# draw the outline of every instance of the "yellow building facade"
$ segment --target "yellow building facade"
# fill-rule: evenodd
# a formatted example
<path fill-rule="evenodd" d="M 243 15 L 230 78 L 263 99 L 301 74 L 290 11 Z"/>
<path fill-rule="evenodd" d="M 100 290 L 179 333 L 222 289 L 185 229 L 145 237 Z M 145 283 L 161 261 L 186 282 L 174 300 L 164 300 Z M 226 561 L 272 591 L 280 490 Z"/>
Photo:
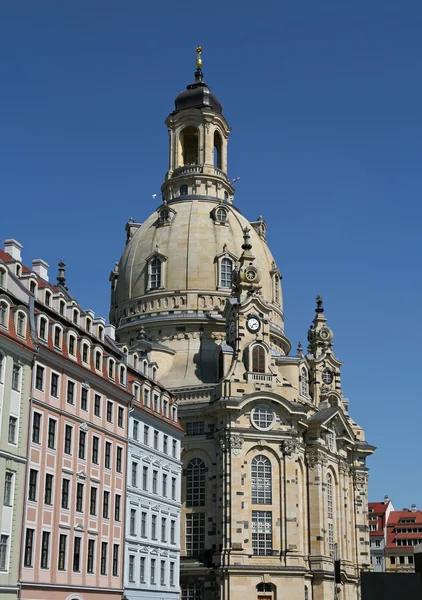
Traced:
<path fill-rule="evenodd" d="M 176 393 L 181 421 L 186 431 L 182 455 L 181 600 L 315 600 L 360 598 L 359 574 L 370 562 L 367 516 L 367 458 L 375 449 L 366 442 L 363 430 L 351 419 L 341 385 L 341 363 L 336 357 L 321 298 L 317 298 L 314 321 L 308 333 L 308 348 L 291 353 L 291 345 L 285 333 L 281 274 L 266 241 L 267 225 L 262 217 L 248 222 L 234 202 L 234 182 L 229 180 L 227 147 L 230 130 L 219 101 L 204 82 L 200 50 L 194 82 L 176 98 L 175 109 L 166 120 L 169 136 L 169 167 L 161 191 L 161 202 L 143 223 L 128 221 L 126 247 L 110 278 L 112 290 L 110 319 L 117 326 L 117 338 L 134 352 L 148 341 L 148 360 L 156 365 L 158 380 Z M 336 582 L 333 560 L 338 560 Z"/>

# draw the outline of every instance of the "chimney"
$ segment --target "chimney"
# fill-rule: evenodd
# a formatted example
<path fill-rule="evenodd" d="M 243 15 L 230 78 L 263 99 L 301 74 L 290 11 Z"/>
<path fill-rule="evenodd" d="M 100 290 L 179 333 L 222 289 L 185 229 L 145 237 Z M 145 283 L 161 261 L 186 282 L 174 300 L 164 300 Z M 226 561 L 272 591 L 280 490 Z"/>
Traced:
<path fill-rule="evenodd" d="M 115 328 L 113 325 L 109 324 L 105 327 L 105 334 L 111 338 L 113 340 L 115 340 Z"/>
<path fill-rule="evenodd" d="M 21 254 L 22 246 L 20 243 L 13 239 L 8 239 L 4 241 L 4 251 L 9 254 L 12 258 L 16 260 L 21 261 Z"/>
<path fill-rule="evenodd" d="M 388 504 L 389 500 L 390 500 L 388 495 L 385 495 L 384 498 L 384 504 Z"/>
<path fill-rule="evenodd" d="M 35 273 L 43 279 L 47 281 L 49 280 L 48 277 L 48 270 L 49 266 L 46 262 L 41 259 L 36 259 L 32 261 L 32 268 Z"/>
<path fill-rule="evenodd" d="M 412 504 L 411 507 L 411 512 L 416 512 L 417 508 L 416 510 L 416 504 Z"/>

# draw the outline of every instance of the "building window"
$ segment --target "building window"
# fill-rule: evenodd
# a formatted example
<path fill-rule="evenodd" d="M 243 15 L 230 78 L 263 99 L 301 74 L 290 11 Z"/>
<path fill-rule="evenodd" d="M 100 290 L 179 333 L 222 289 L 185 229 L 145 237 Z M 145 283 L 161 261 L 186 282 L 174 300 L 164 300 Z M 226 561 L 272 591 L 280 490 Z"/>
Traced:
<path fill-rule="evenodd" d="M 145 557 L 141 557 L 140 560 L 140 583 L 145 583 L 145 567 L 146 559 Z"/>
<path fill-rule="evenodd" d="M 24 313 L 18 311 L 17 316 L 17 322 L 16 320 L 17 326 L 17 335 L 21 337 L 26 337 L 26 317 Z"/>
<path fill-rule="evenodd" d="M 171 520 L 170 523 L 170 543 L 173 544 L 175 543 L 175 520 Z"/>
<path fill-rule="evenodd" d="M 157 515 L 153 514 L 151 520 L 151 538 L 154 540 L 158 539 L 157 538 Z"/>
<path fill-rule="evenodd" d="M 231 259 L 227 258 L 223 258 L 221 261 L 220 274 L 220 287 L 231 288 L 232 286 L 232 281 L 233 263 Z"/>
<path fill-rule="evenodd" d="M 160 571 L 160 585 L 163 586 L 165 585 L 165 561 L 163 560 L 161 560 Z"/>
<path fill-rule="evenodd" d="M 145 491 L 149 490 L 148 489 L 148 468 L 147 466 L 143 466 L 142 473 L 142 489 Z"/>
<path fill-rule="evenodd" d="M 120 520 L 120 513 L 121 499 L 121 495 L 117 494 L 115 494 L 115 508 L 114 517 L 115 521 L 119 522 Z"/>
<path fill-rule="evenodd" d="M 126 376 L 125 367 L 122 365 L 119 370 L 119 381 L 121 385 L 125 385 L 126 381 Z M 122 427 L 123 427 L 123 425 L 119 425 Z"/>
<path fill-rule="evenodd" d="M 74 405 L 74 397 L 75 383 L 71 381 L 68 381 L 67 390 L 67 403 Z"/>
<path fill-rule="evenodd" d="M 130 514 L 129 531 L 130 535 L 136 535 L 136 509 L 132 509 L 130 510 Z"/>
<path fill-rule="evenodd" d="M 46 569 L 48 568 L 49 550 L 50 536 L 50 532 L 43 531 L 42 535 L 41 558 L 40 563 L 40 567 Z"/>
<path fill-rule="evenodd" d="M 168 437 L 167 435 L 163 435 L 163 452 L 166 454 L 168 454 Z"/>
<path fill-rule="evenodd" d="M 58 564 L 58 570 L 65 570 L 66 564 L 66 558 L 67 540 L 67 536 L 64 534 L 60 534 L 59 539 L 59 543 Z"/>
<path fill-rule="evenodd" d="M 77 484 L 76 506 L 76 511 L 82 513 L 83 511 L 83 504 L 84 488 L 84 484 L 79 482 Z"/>
<path fill-rule="evenodd" d="M 181 582 L 181 600 L 202 600 L 204 593 L 203 583 L 199 581 L 194 581 L 190 582 Z"/>
<path fill-rule="evenodd" d="M 91 487 L 90 496 L 90 515 L 95 516 L 97 513 L 97 488 L 95 487 Z"/>
<path fill-rule="evenodd" d="M 145 538 L 146 536 L 146 531 L 147 517 L 147 513 L 143 511 L 141 513 L 141 531 L 140 533 L 141 537 Z"/>
<path fill-rule="evenodd" d="M 39 365 L 37 365 L 36 370 L 35 388 L 38 390 L 43 391 L 44 379 L 44 375 L 45 369 Z"/>
<path fill-rule="evenodd" d="M 252 497 L 252 504 L 272 504 L 272 472 L 270 460 L 264 456 L 260 455 L 252 458 L 251 471 Z"/>
<path fill-rule="evenodd" d="M 159 434 L 157 430 L 154 430 L 153 441 L 153 445 L 154 449 L 158 449 L 158 446 Z"/>
<path fill-rule="evenodd" d="M 33 549 L 34 529 L 26 529 L 25 543 L 24 558 L 24 567 L 32 567 Z"/>
<path fill-rule="evenodd" d="M 138 441 L 139 431 L 139 422 L 135 420 L 133 421 L 132 430 L 132 436 L 134 440 Z"/>
<path fill-rule="evenodd" d="M 94 399 L 94 415 L 98 417 L 100 417 L 101 413 L 101 396 L 97 394 L 95 394 Z"/>
<path fill-rule="evenodd" d="M 64 453 L 68 455 L 71 455 L 72 451 L 72 435 L 73 427 L 69 425 L 65 425 L 65 432 L 64 449 Z"/>
<path fill-rule="evenodd" d="M 205 425 L 204 421 L 199 421 L 201 422 L 191 422 L 186 424 L 186 431 L 187 435 L 199 435 L 204 434 L 205 430 Z"/>
<path fill-rule="evenodd" d="M 46 340 L 47 338 L 47 319 L 43 317 L 41 317 L 39 323 L 39 336 L 42 340 Z"/>
<path fill-rule="evenodd" d="M 48 473 L 47 473 L 45 477 L 45 484 L 44 499 L 44 503 L 47 505 L 52 505 L 53 483 L 53 475 Z"/>
<path fill-rule="evenodd" d="M 95 540 L 93 539 L 89 539 L 88 542 L 87 566 L 87 572 L 89 573 L 93 573 L 94 571 L 94 560 L 95 544 Z"/>
<path fill-rule="evenodd" d="M 81 392 L 81 410 L 86 411 L 87 411 L 88 397 L 88 389 L 84 387 L 82 387 Z"/>
<path fill-rule="evenodd" d="M 0 304 L 0 325 L 7 328 L 8 326 L 8 312 L 9 306 L 5 301 L 1 301 Z M 0 271 L 1 275 L 2 271 Z"/>
<path fill-rule="evenodd" d="M 218 207 L 215 214 L 216 214 L 216 220 L 221 223 L 223 223 L 227 221 L 227 213 L 226 209 L 222 207 Z"/>
<path fill-rule="evenodd" d="M 167 497 L 167 481 L 168 477 L 167 474 L 163 474 L 162 479 L 162 495 L 163 497 Z"/>
<path fill-rule="evenodd" d="M 186 552 L 188 557 L 198 555 L 205 549 L 205 514 L 203 513 L 186 514 Z"/>
<path fill-rule="evenodd" d="M 133 582 L 135 581 L 134 576 L 135 560 L 135 556 L 133 555 L 129 555 L 128 574 L 128 576 L 129 582 Z"/>
<path fill-rule="evenodd" d="M 51 291 L 50 293 L 47 289 L 45 292 L 45 302 L 46 306 L 50 306 L 51 304 Z"/>
<path fill-rule="evenodd" d="M 261 345 L 255 345 L 252 350 L 252 371 L 256 373 L 265 373 L 266 370 L 265 365 L 265 348 Z"/>
<path fill-rule="evenodd" d="M 171 496 L 172 500 L 176 500 L 176 477 L 172 477 L 171 488 Z"/>
<path fill-rule="evenodd" d="M 101 564 L 100 569 L 101 575 L 106 575 L 107 573 L 107 553 L 108 545 L 106 542 L 102 542 L 101 547 Z"/>
<path fill-rule="evenodd" d="M 10 415 L 9 419 L 8 438 L 8 442 L 11 444 L 15 444 L 16 442 L 17 419 L 18 418 L 11 416 Z"/>
<path fill-rule="evenodd" d="M 167 542 L 167 535 L 166 537 L 167 529 L 167 519 L 164 517 L 162 517 L 161 528 L 161 542 Z"/>
<path fill-rule="evenodd" d="M 86 450 L 86 432 L 80 430 L 79 435 L 79 442 L 78 455 L 79 459 L 84 460 L 85 460 Z"/>
<path fill-rule="evenodd" d="M 175 584 L 175 576 L 174 578 L 175 572 L 175 564 L 174 562 L 170 562 L 169 576 L 169 580 L 170 586 L 174 586 Z"/>
<path fill-rule="evenodd" d="M 97 350 L 95 353 L 95 366 L 96 370 L 100 371 L 101 369 L 101 352 Z"/>
<path fill-rule="evenodd" d="M 110 492 L 106 491 L 104 491 L 103 498 L 103 518 L 108 519 L 109 517 L 109 502 Z"/>
<path fill-rule="evenodd" d="M 306 369 L 302 367 L 300 377 L 300 384 L 301 394 L 304 396 L 308 396 L 309 394 L 308 373 Z"/>
<path fill-rule="evenodd" d="M 12 390 L 16 391 L 20 391 L 21 368 L 20 366 L 14 363 L 13 365 L 12 376 Z"/>
<path fill-rule="evenodd" d="M 36 502 L 37 500 L 37 489 L 38 471 L 30 468 L 29 481 L 28 496 L 28 500 Z"/>
<path fill-rule="evenodd" d="M 124 414 L 124 410 L 122 407 L 118 407 L 118 425 L 121 429 L 122 428 L 124 427 L 123 422 Z"/>
<path fill-rule="evenodd" d="M 49 418 L 48 431 L 48 448 L 51 449 L 55 449 L 55 445 L 56 425 L 56 420 Z"/>
<path fill-rule="evenodd" d="M 109 469 L 110 468 L 111 460 L 111 443 L 109 442 L 105 442 L 105 458 L 104 462 L 105 464 L 105 468 Z"/>
<path fill-rule="evenodd" d="M 153 468 L 152 481 L 152 493 L 157 494 L 158 492 L 158 471 L 154 469 Z"/>
<path fill-rule="evenodd" d="M 162 261 L 156 257 L 151 261 L 150 266 L 150 289 L 158 289 L 162 287 Z"/>
<path fill-rule="evenodd" d="M 327 495 L 327 515 L 329 519 L 333 519 L 333 489 L 332 476 L 329 472 L 326 477 Z"/>
<path fill-rule="evenodd" d="M 60 315 L 64 315 L 65 306 L 65 302 L 62 300 L 61 300 L 59 305 L 59 309 Z"/>
<path fill-rule="evenodd" d="M 173 458 L 177 458 L 177 440 L 172 439 L 172 454 Z"/>
<path fill-rule="evenodd" d="M 59 375 L 55 373 L 52 373 L 51 377 L 50 394 L 53 397 L 58 398 L 59 380 Z"/>
<path fill-rule="evenodd" d="M 121 447 L 117 447 L 116 454 L 116 469 L 117 473 L 121 473 L 122 471 L 122 449 Z"/>
<path fill-rule="evenodd" d="M 38 444 L 40 443 L 41 420 L 42 415 L 40 413 L 34 412 L 33 415 L 32 439 L 32 442 Z"/>
<path fill-rule="evenodd" d="M 138 466 L 138 465 L 136 462 L 132 461 L 131 474 L 131 483 L 133 487 L 137 487 Z"/>
<path fill-rule="evenodd" d="M 274 422 L 275 418 L 274 412 L 266 406 L 257 406 L 253 411 L 252 415 L 252 419 L 253 425 L 259 429 L 266 430 L 271 428 Z"/>
<path fill-rule="evenodd" d="M 184 196 L 188 194 L 188 187 L 187 185 L 183 185 L 179 187 L 180 196 Z"/>
<path fill-rule="evenodd" d="M 61 339 L 62 333 L 61 329 L 57 326 L 55 326 L 54 331 L 54 345 L 57 349 L 61 349 Z"/>
<path fill-rule="evenodd" d="M 107 412 L 106 414 L 107 422 L 112 423 L 113 421 L 113 402 L 109 401 L 107 401 Z"/>
<path fill-rule="evenodd" d="M 75 572 L 79 572 L 80 570 L 80 559 L 81 541 L 81 537 L 75 537 L 74 540 L 73 561 L 73 571 Z"/>
<path fill-rule="evenodd" d="M 154 585 L 156 582 L 156 559 L 151 559 L 150 568 L 150 583 Z"/>
<path fill-rule="evenodd" d="M 115 364 L 113 359 L 109 359 L 108 368 L 108 375 L 110 379 L 114 379 L 114 368 Z"/>
<path fill-rule="evenodd" d="M 119 545 L 114 543 L 113 548 L 113 562 L 112 573 L 114 577 L 118 576 L 119 560 Z"/>
<path fill-rule="evenodd" d="M 92 445 L 92 463 L 94 464 L 98 464 L 98 457 L 99 443 L 99 439 L 97 436 L 93 436 Z"/>
<path fill-rule="evenodd" d="M 14 476 L 13 472 L 9 471 L 5 471 L 4 490 L 4 497 L 3 504 L 6 506 L 12 506 L 13 492 L 13 488 Z"/>
<path fill-rule="evenodd" d="M 187 479 L 186 486 L 186 506 L 189 507 L 205 505 L 205 477 L 206 469 L 204 461 L 198 458 L 194 458 L 189 463 L 186 470 L 186 475 Z"/>
<path fill-rule="evenodd" d="M 323 373 L 322 374 L 322 379 L 323 383 L 327 384 L 331 384 L 333 380 L 333 376 L 332 372 L 328 369 L 324 369 Z"/>
<path fill-rule="evenodd" d="M 87 343 L 83 343 L 82 346 L 82 360 L 84 363 L 88 363 L 89 358 L 89 346 Z"/>
<path fill-rule="evenodd" d="M 64 509 L 68 509 L 69 507 L 69 494 L 70 480 L 65 478 L 62 481 L 61 507 Z"/>
<path fill-rule="evenodd" d="M 269 511 L 252 511 L 252 546 L 254 555 L 272 555 L 272 513 Z"/>
<path fill-rule="evenodd" d="M 391 556 L 390 559 L 390 563 L 391 565 L 395 565 L 396 563 L 396 558 L 395 556 Z"/>
<path fill-rule="evenodd" d="M 148 445 L 149 441 L 149 427 L 145 425 L 144 428 L 144 442 L 142 442 L 146 445 Z"/>
<path fill-rule="evenodd" d="M 75 356 L 75 354 L 76 338 L 72 335 L 70 336 L 69 337 L 69 344 L 68 342 L 69 355 L 74 356 Z"/>

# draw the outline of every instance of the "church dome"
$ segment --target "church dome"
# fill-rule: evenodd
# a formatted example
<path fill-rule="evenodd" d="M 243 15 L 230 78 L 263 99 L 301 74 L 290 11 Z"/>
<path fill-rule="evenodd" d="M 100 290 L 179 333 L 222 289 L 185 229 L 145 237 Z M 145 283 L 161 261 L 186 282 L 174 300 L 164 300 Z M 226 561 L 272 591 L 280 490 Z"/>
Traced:
<path fill-rule="evenodd" d="M 265 221 L 259 220 L 252 224 L 232 205 L 199 199 L 176 201 L 160 207 L 142 224 L 128 223 L 129 239 L 118 266 L 118 275 L 115 287 L 112 313 L 114 322 L 134 314 L 146 315 L 174 307 L 170 297 L 177 297 L 178 311 L 189 313 L 223 307 L 221 300 L 231 295 L 231 287 L 221 273 L 221 261 L 225 258 L 234 266 L 242 251 L 244 227 L 249 227 L 253 252 L 256 258 L 256 265 L 261 272 L 262 298 L 271 304 L 277 300 L 275 308 L 281 315 L 282 307 L 281 290 L 274 291 L 275 261 L 265 241 Z M 151 277 L 151 264 L 155 256 L 163 262 L 162 280 L 158 283 L 149 281 Z"/>
<path fill-rule="evenodd" d="M 202 81 L 195 81 L 195 83 L 188 85 L 185 91 L 181 92 L 175 99 L 175 110 L 178 111 L 188 108 L 199 107 L 209 107 L 221 114 L 223 109 L 222 105 L 211 91 L 209 87 Z"/>

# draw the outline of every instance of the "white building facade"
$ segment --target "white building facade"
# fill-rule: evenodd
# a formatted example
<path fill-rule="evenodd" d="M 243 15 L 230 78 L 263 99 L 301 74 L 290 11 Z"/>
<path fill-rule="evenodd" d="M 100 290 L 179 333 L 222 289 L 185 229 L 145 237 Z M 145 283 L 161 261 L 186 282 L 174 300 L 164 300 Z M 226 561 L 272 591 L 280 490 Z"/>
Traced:
<path fill-rule="evenodd" d="M 128 441 L 125 556 L 125 595 L 130 600 L 148 599 L 179 600 L 180 536 L 180 517 L 181 505 L 180 498 L 181 476 L 180 448 L 183 431 L 178 423 L 177 408 L 173 399 L 167 391 L 151 379 L 140 380 L 137 373 L 132 382 L 134 400 L 129 416 L 129 437 Z M 156 372 L 148 364 L 148 371 Z"/>

